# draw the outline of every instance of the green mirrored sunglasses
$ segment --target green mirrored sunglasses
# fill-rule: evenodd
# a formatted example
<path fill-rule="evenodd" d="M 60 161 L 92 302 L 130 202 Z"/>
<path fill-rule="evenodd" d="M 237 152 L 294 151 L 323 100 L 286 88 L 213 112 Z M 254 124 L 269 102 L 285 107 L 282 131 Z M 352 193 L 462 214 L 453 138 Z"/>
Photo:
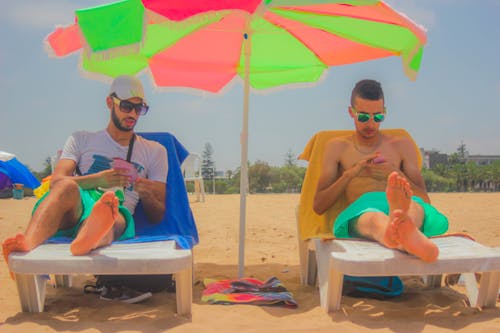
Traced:
<path fill-rule="evenodd" d="M 363 112 L 358 112 L 355 108 L 351 106 L 351 108 L 356 116 L 357 116 L 357 120 L 362 123 L 368 122 L 371 117 L 373 117 L 374 122 L 378 123 L 383 122 L 385 118 L 386 109 L 384 106 L 384 110 L 383 113 L 379 113 L 371 114 Z"/>

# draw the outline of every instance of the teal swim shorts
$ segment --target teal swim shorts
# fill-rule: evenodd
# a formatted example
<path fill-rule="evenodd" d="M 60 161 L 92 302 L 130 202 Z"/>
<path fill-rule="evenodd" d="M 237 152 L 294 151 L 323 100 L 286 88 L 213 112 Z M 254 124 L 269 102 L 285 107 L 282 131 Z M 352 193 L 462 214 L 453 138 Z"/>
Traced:
<path fill-rule="evenodd" d="M 89 216 L 96 201 L 101 197 L 104 192 L 95 189 L 89 190 L 80 189 L 80 194 L 83 211 L 82 215 L 76 225 L 70 229 L 58 230 L 52 237 L 66 237 L 75 238 L 84 220 Z M 119 207 L 119 211 L 124 217 L 126 224 L 125 230 L 118 240 L 123 240 L 135 237 L 135 225 L 133 217 L 128 209 L 122 205 L 123 201 L 120 199 Z M 33 209 L 32 214 L 34 213 L 40 204 L 50 192 L 48 192 L 38 200 Z M 118 195 L 119 198 L 124 197 Z"/>
<path fill-rule="evenodd" d="M 357 220 L 363 213 L 370 212 L 378 212 L 389 213 L 389 207 L 385 192 L 368 192 L 361 196 L 338 215 L 334 223 L 333 232 L 335 237 L 346 238 L 360 237 L 355 228 L 355 224 Z M 425 202 L 419 197 L 413 196 L 412 200 L 422 206 L 424 211 L 424 220 L 420 231 L 428 237 L 444 234 L 448 229 L 448 219 L 433 206 Z"/>

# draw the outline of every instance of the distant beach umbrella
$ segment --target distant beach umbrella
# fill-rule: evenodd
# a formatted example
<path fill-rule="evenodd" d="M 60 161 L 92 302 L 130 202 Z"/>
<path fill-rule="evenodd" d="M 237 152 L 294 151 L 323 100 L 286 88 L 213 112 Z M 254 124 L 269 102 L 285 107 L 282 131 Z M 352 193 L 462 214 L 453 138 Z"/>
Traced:
<path fill-rule="evenodd" d="M 404 71 L 410 79 L 414 79 L 419 69 L 426 38 L 424 29 L 380 0 L 202 0 L 180 1 L 154 0 L 126 0 L 76 11 L 75 23 L 65 27 L 60 27 L 46 38 L 49 51 L 59 58 L 81 50 L 81 67 L 85 72 L 108 79 L 123 74 L 136 75 L 145 71 L 151 75 L 156 86 L 193 88 L 214 93 L 220 92 L 236 78 L 243 79 L 244 89 L 241 170 L 240 235 L 239 276 L 243 276 L 246 193 L 248 185 L 247 155 L 248 143 L 248 104 L 250 88 L 259 90 L 290 85 L 310 84 L 318 81 L 329 67 L 394 56 L 401 56 Z"/>

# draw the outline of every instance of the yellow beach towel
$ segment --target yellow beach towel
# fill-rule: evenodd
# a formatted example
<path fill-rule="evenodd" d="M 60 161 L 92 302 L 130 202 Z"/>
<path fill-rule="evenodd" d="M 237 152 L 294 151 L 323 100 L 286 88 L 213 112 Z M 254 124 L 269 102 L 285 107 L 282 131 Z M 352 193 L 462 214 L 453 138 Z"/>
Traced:
<path fill-rule="evenodd" d="M 318 180 L 320 175 L 325 146 L 328 141 L 334 138 L 345 136 L 350 136 L 354 134 L 354 130 L 333 130 L 329 131 L 321 131 L 314 135 L 307 144 L 299 159 L 308 161 L 308 165 L 302 187 L 298 212 L 298 217 L 299 235 L 302 240 L 306 240 L 312 238 L 329 238 L 333 237 L 332 231 L 333 223 L 338 214 L 348 205 L 344 196 L 342 196 L 325 214 L 321 215 L 316 214 L 313 209 L 313 204 Z M 422 164 L 422 157 L 419 149 L 414 140 L 406 130 L 402 129 L 382 129 L 381 133 L 393 136 L 405 136 L 413 141 L 419 160 L 419 168 Z"/>

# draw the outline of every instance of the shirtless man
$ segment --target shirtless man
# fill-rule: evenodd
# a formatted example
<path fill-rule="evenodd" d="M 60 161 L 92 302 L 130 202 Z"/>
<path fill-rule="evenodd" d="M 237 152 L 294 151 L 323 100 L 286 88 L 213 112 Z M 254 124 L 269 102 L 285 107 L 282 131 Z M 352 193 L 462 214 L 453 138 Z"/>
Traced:
<path fill-rule="evenodd" d="M 447 218 L 430 205 L 423 178 L 418 167 L 418 157 L 412 141 L 405 137 L 394 137 L 382 134 L 379 128 L 386 115 L 383 91 L 379 82 L 371 80 L 362 80 L 355 85 L 351 97 L 351 105 L 348 109 L 349 115 L 353 118 L 356 131 L 352 136 L 332 139 L 327 144 L 314 202 L 315 213 L 323 214 L 344 194 L 349 206 L 339 214 L 334 224 L 334 236 L 339 237 L 360 237 L 374 240 L 387 247 L 401 249 L 416 256 L 427 262 L 435 261 L 438 256 L 438 248 L 425 236 L 433 236 L 446 232 L 448 225 Z"/>
<path fill-rule="evenodd" d="M 50 191 L 37 202 L 26 231 L 5 240 L 2 245 L 3 253 L 6 263 L 11 252 L 28 252 L 41 244 L 54 235 L 73 238 L 70 249 L 73 255 L 83 255 L 99 247 L 108 245 L 114 240 L 120 240 L 135 237 L 135 228 L 132 215 L 139 200 L 143 203 L 148 219 L 155 223 L 162 220 L 165 210 L 165 183 L 168 169 L 166 149 L 159 143 L 142 138 L 134 133 L 134 128 L 140 116 L 146 114 L 148 107 L 145 102 L 142 84 L 137 78 L 129 76 L 120 76 L 113 81 L 106 102 L 110 117 L 106 128 L 97 132 L 78 131 L 74 133 L 68 138 L 59 161 L 52 176 Z M 130 163 L 124 161 L 130 152 Z M 120 158 L 121 166 L 113 159 Z M 116 192 L 108 189 L 119 189 Z"/>

